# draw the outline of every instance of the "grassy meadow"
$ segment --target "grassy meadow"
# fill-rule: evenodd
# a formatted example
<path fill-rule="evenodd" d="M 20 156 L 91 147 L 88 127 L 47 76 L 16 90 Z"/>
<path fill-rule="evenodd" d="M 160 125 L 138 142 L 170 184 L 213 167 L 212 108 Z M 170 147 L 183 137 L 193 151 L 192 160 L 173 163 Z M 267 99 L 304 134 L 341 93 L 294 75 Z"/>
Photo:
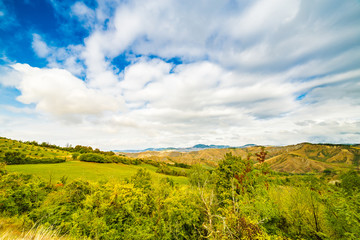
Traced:
<path fill-rule="evenodd" d="M 7 166 L 7 170 L 10 172 L 17 172 L 27 174 L 32 174 L 41 177 L 46 180 L 50 180 L 56 182 L 60 180 L 60 178 L 64 176 L 68 178 L 68 181 L 72 181 L 76 179 L 80 179 L 93 181 L 110 180 L 121 180 L 128 179 L 135 174 L 139 169 L 144 168 L 149 171 L 154 182 L 158 182 L 160 179 L 168 177 L 172 179 L 175 183 L 184 184 L 188 184 L 188 178 L 181 176 L 170 176 L 156 173 L 157 168 L 154 166 L 146 164 L 136 165 L 130 165 L 110 163 L 105 164 L 97 163 L 74 161 L 68 161 L 63 163 L 47 164 L 36 164 L 14 165 Z M 175 166 L 171 168 L 177 169 Z"/>
<path fill-rule="evenodd" d="M 40 144 L 35 144 L 32 142 L 25 142 L 4 138 L 0 138 L 0 158 L 4 157 L 6 152 L 15 152 L 20 153 L 24 156 L 34 159 L 50 158 L 57 158 L 66 160 L 67 162 L 47 164 L 30 164 L 8 165 L 6 169 L 10 172 L 16 172 L 26 174 L 32 174 L 40 177 L 47 181 L 58 182 L 62 177 L 66 177 L 68 181 L 72 181 L 76 179 L 80 179 L 93 181 L 110 180 L 123 180 L 128 179 L 136 173 L 140 169 L 144 168 L 149 171 L 154 182 L 158 182 L 160 179 L 168 177 L 172 179 L 174 183 L 183 184 L 187 184 L 188 182 L 187 178 L 183 176 L 172 176 L 156 173 L 157 167 L 149 164 L 144 164 L 136 165 L 117 163 L 104 163 L 84 162 L 76 160 L 73 160 L 72 155 L 74 153 L 65 150 L 48 147 L 46 143 Z M 171 169 L 176 170 L 188 171 L 189 170 L 170 166 Z"/>

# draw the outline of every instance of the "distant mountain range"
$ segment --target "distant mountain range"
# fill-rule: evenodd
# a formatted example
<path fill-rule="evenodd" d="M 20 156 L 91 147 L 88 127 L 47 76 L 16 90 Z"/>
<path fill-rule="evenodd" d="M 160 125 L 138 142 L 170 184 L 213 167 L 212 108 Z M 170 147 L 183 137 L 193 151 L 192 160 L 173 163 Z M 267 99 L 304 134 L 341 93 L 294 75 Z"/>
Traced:
<path fill-rule="evenodd" d="M 227 145 L 214 145 L 198 144 L 191 147 L 183 148 L 168 147 L 166 148 L 149 148 L 141 150 L 113 150 L 113 152 L 133 153 L 137 153 L 149 151 L 169 151 L 186 152 L 197 151 L 207 149 L 220 149 L 239 148 L 245 148 L 249 147 L 258 146 L 254 144 L 248 144 L 241 146 L 234 147 Z"/>

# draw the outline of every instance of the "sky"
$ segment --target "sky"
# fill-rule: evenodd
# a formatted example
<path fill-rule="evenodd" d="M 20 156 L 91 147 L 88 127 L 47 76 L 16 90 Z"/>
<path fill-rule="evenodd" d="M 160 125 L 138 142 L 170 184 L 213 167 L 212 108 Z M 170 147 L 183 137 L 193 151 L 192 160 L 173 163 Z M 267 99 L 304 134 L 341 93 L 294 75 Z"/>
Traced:
<path fill-rule="evenodd" d="M 0 136 L 19 140 L 45 142 L 62 146 L 69 144 L 91 146 L 104 150 L 127 149 L 141 149 L 151 147 L 186 147 L 201 143 L 237 146 L 246 144 L 285 145 L 303 142 L 322 143 L 360 143 L 360 0 L 314 0 L 197 0 L 87 0 L 83 1 L 63 0 L 0 0 Z"/>

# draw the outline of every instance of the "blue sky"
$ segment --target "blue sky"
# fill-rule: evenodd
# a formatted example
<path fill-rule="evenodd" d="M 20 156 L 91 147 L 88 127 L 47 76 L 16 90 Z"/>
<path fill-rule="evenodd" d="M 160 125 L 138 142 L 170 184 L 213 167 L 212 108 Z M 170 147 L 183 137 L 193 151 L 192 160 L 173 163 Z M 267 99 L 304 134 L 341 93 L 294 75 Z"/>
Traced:
<path fill-rule="evenodd" d="M 0 0 L 0 136 L 17 139 L 43 141 L 60 145 L 71 144 L 89 145 L 103 149 L 136 149 L 168 146 L 181 147 L 199 144 L 225 144 L 235 146 L 251 143 L 281 145 L 303 142 L 360 143 L 360 2 L 356 0 L 342 1 L 260 0 L 191 1 L 159 0 L 149 1 L 143 0 L 123 1 L 119 0 L 85 1 L 35 0 Z"/>

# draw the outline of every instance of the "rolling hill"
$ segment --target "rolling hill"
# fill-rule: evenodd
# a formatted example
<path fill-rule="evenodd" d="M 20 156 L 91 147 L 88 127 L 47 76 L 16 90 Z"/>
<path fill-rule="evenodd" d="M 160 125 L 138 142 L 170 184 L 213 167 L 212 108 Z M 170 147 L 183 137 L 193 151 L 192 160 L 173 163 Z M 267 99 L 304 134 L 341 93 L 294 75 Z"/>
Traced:
<path fill-rule="evenodd" d="M 6 166 L 7 171 L 12 172 L 18 172 L 26 174 L 33 174 L 49 180 L 57 182 L 63 177 L 72 181 L 76 179 L 82 179 L 94 181 L 105 179 L 112 179 L 123 180 L 132 176 L 140 169 L 144 169 L 148 170 L 154 181 L 157 182 L 164 178 L 171 178 L 175 183 L 184 184 L 188 182 L 187 178 L 183 176 L 171 176 L 162 174 L 157 172 L 157 167 L 144 163 L 137 165 L 118 163 L 99 163 L 80 161 L 78 159 L 74 160 L 72 155 L 76 153 L 81 156 L 81 152 L 73 152 L 64 150 L 63 148 L 45 143 L 41 144 L 34 142 L 26 142 L 0 137 L 0 164 L 4 163 L 5 152 L 14 152 L 19 153 L 30 162 L 23 164 L 14 164 Z M 62 159 L 62 162 L 50 162 L 42 163 L 41 159 Z M 179 171 L 188 171 L 180 168 L 171 165 L 171 169 Z M 31 163 L 35 160 L 38 160 L 36 164 Z M 76 147 L 71 150 L 77 149 Z"/>
<path fill-rule="evenodd" d="M 300 144 L 285 146 L 268 146 L 264 148 L 267 153 L 266 161 L 273 170 L 281 172 L 300 173 L 321 172 L 327 169 L 337 169 L 348 168 L 359 164 L 360 156 L 360 149 L 358 145 L 344 145 L 322 144 L 300 143 Z M 226 153 L 231 153 L 236 156 L 247 157 L 249 153 L 253 153 L 251 157 L 256 163 L 256 157 L 254 154 L 261 151 L 261 146 L 252 146 L 245 148 L 233 148 L 211 149 L 206 149 L 197 151 L 185 152 L 172 150 L 160 151 L 148 151 L 137 153 L 122 153 L 128 156 L 144 159 L 150 159 L 154 161 L 159 161 L 169 163 L 204 164 L 211 166 L 216 166 L 218 161 L 222 159 Z"/>
<path fill-rule="evenodd" d="M 339 170 L 359 166 L 360 158 L 360 145 L 322 144 L 300 143 L 300 144 L 284 146 L 266 146 L 265 151 L 267 152 L 266 161 L 272 169 L 279 172 L 300 173 L 321 172 L 327 169 Z M 255 153 L 261 152 L 261 146 L 251 145 L 247 147 L 237 148 L 224 148 L 224 146 L 210 145 L 195 145 L 194 147 L 181 149 L 168 149 L 160 151 L 126 152 L 116 153 L 119 155 L 124 155 L 131 158 L 135 158 L 173 164 L 175 163 L 196 164 L 200 164 L 215 167 L 220 160 L 228 153 L 245 158 L 251 153 L 251 158 L 256 164 L 256 158 Z M 34 142 L 25 142 L 4 138 L 0 138 L 0 159 L 4 158 L 5 153 L 9 151 L 21 153 L 22 155 L 34 160 L 49 159 L 62 159 L 66 161 L 72 160 L 72 152 L 60 147 L 44 143 L 42 144 L 34 144 Z M 89 148 L 94 152 L 90 147 L 81 147 L 86 149 Z M 189 149 L 196 149 L 196 151 L 189 151 Z"/>
<path fill-rule="evenodd" d="M 42 145 L 35 142 L 24 142 L 16 140 L 8 139 L 9 138 L 0 137 L 0 160 L 4 158 L 6 152 L 13 152 L 18 153 L 22 155 L 27 158 L 35 160 L 54 159 L 58 159 L 67 160 L 71 159 L 71 153 L 63 150 L 59 148 L 50 148 L 45 146 L 45 143 Z"/>

